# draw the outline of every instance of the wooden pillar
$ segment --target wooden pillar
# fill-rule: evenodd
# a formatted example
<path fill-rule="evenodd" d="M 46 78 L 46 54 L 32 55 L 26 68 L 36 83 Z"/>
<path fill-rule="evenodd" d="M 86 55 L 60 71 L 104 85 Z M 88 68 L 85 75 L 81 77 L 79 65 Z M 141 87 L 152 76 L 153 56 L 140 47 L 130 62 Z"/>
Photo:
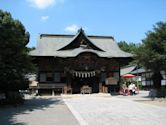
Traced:
<path fill-rule="evenodd" d="M 102 89 L 102 83 L 100 81 L 99 86 L 99 92 L 102 93 L 103 92 Z"/>
<path fill-rule="evenodd" d="M 105 88 L 106 87 L 102 86 L 102 92 L 105 93 Z"/>
<path fill-rule="evenodd" d="M 109 87 L 105 86 L 105 93 L 108 93 L 108 88 Z"/>
<path fill-rule="evenodd" d="M 55 96 L 55 93 L 53 88 L 52 91 L 52 96 Z"/>
<path fill-rule="evenodd" d="M 67 85 L 67 83 L 64 87 L 64 94 L 67 94 L 67 88 L 68 90 Z"/>
<path fill-rule="evenodd" d="M 108 87 L 104 85 L 102 87 L 102 92 L 104 93 L 108 93 Z"/>
<path fill-rule="evenodd" d="M 64 86 L 63 91 L 64 94 L 68 94 L 69 90 L 71 95 L 72 92 L 71 85 L 71 74 L 68 72 L 66 72 L 66 82 Z"/>

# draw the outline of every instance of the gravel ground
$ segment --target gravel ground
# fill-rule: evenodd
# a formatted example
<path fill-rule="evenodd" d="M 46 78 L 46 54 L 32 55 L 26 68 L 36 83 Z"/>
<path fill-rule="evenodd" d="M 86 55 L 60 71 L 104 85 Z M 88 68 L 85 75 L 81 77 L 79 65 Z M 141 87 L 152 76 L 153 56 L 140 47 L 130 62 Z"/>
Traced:
<path fill-rule="evenodd" d="M 136 102 L 137 101 L 141 99 L 144 101 L 150 100 L 150 98 L 144 98 L 145 93 L 143 94 L 138 95 L 140 96 L 130 96 L 126 97 L 118 96 L 103 97 L 99 96 L 100 97 L 88 95 L 79 97 L 78 96 L 74 96 L 69 98 L 64 98 L 65 103 L 67 104 L 69 108 L 81 125 L 165 125 L 166 121 L 166 107 L 164 107 L 142 103 Z"/>
<path fill-rule="evenodd" d="M 15 107 L 1 107 L 0 110 L 0 125 L 79 125 L 78 121 L 77 121 L 68 108 L 64 103 L 61 98 L 53 97 L 49 96 L 51 97 L 35 97 L 33 98 L 29 97 L 29 99 L 24 103 L 26 104 Z"/>

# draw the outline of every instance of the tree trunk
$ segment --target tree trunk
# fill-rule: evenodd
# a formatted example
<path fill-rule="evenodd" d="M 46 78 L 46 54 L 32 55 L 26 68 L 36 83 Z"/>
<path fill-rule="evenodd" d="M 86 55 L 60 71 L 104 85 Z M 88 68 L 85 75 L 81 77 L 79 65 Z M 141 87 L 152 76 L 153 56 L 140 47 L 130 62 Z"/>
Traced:
<path fill-rule="evenodd" d="M 155 71 L 152 77 L 153 81 L 153 85 L 155 89 L 160 89 L 161 88 L 161 84 L 162 76 L 160 73 L 160 71 L 157 71 L 156 73 Z"/>

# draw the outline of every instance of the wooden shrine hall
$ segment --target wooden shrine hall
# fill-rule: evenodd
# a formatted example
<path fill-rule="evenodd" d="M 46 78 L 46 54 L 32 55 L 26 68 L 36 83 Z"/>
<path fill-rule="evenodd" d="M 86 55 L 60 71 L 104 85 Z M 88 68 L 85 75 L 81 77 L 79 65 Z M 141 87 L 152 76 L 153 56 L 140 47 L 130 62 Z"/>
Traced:
<path fill-rule="evenodd" d="M 38 84 L 37 88 L 39 93 L 48 93 L 59 94 L 64 93 L 66 94 L 71 93 L 73 94 L 78 93 L 97 93 L 101 92 L 106 93 L 117 90 L 119 86 L 120 74 L 120 66 L 125 64 L 131 59 L 132 55 L 121 50 L 118 46 L 113 37 L 109 36 L 87 36 L 82 29 L 79 29 L 76 35 L 67 35 L 41 34 L 39 37 L 36 49 L 31 51 L 30 54 L 34 59 L 34 63 L 38 66 Z"/>

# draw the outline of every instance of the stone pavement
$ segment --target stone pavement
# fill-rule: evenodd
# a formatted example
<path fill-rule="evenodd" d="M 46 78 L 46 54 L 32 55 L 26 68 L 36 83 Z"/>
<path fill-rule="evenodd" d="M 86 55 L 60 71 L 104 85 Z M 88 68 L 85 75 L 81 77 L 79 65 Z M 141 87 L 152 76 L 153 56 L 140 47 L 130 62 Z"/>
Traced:
<path fill-rule="evenodd" d="M 122 96 L 115 97 L 107 96 L 101 97 L 103 96 L 80 95 L 78 96 L 72 96 L 68 98 L 64 97 L 64 99 L 63 99 L 69 108 L 81 125 L 165 125 L 166 123 L 166 108 L 153 105 L 146 104 L 132 101 L 133 100 L 127 99 L 130 97 L 128 97 L 124 99 L 120 97 Z"/>
<path fill-rule="evenodd" d="M 24 105 L 20 105 L 15 107 L 0 107 L 0 125 L 80 125 L 137 125 L 165 125 L 166 121 L 166 107 L 163 107 L 136 102 L 133 101 L 144 100 L 149 100 L 151 99 L 146 97 L 148 93 L 146 92 L 142 92 L 138 95 L 134 96 L 110 96 L 110 94 L 89 94 L 83 95 L 79 94 L 73 95 L 63 95 L 60 97 L 45 96 L 39 97 L 35 97 L 31 96 L 27 97 L 26 96 L 27 100 Z"/>
<path fill-rule="evenodd" d="M 51 97 L 31 97 L 26 101 L 24 105 L 22 105 L 15 107 L 0 107 L 0 125 L 79 125 L 78 121 L 77 121 L 68 108 L 64 103 L 61 98 L 53 97 L 49 96 Z"/>

